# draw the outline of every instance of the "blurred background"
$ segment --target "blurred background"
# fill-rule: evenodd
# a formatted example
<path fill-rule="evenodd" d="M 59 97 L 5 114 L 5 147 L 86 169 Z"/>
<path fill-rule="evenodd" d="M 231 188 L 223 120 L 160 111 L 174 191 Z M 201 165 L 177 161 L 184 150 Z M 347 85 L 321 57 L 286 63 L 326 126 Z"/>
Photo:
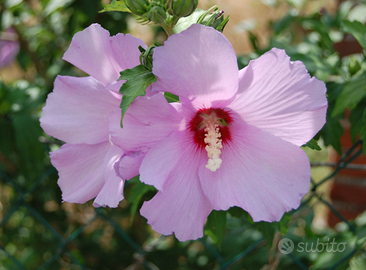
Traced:
<path fill-rule="evenodd" d="M 366 62 L 364 58 L 366 30 L 361 27 L 366 21 L 366 1 L 310 0 L 201 0 L 198 8 L 207 9 L 215 5 L 231 16 L 224 33 L 237 51 L 239 68 L 245 67 L 248 62 L 273 47 L 286 49 L 292 60 L 302 60 L 312 75 L 326 82 L 328 91 L 329 108 L 326 125 L 316 137 L 322 151 L 306 148 L 312 163 L 312 188 L 299 209 L 289 213 L 278 223 L 253 223 L 247 213 L 234 207 L 228 212 L 214 212 L 209 221 L 219 218 L 222 222 L 206 222 L 204 238 L 195 241 L 179 242 L 172 236 L 162 236 L 153 231 L 138 211 L 143 201 L 149 199 L 155 193 L 134 180 L 129 181 L 125 189 L 125 200 L 115 209 L 95 209 L 91 202 L 81 205 L 61 202 L 61 193 L 57 184 L 57 172 L 50 163 L 48 152 L 58 149 L 63 143 L 46 135 L 39 126 L 39 120 L 47 95 L 52 91 L 54 78 L 58 75 L 85 76 L 81 71 L 61 59 L 75 33 L 94 23 L 99 23 L 113 35 L 120 32 L 131 33 L 151 45 L 154 40 L 165 41 L 165 32 L 157 26 L 139 25 L 131 14 L 120 12 L 98 13 L 110 0 L 0 0 L 0 270 L 21 269 L 99 269 L 103 270 L 136 269 L 344 269 L 360 270 L 366 269 L 366 167 L 365 148 L 362 143 L 366 136 L 366 93 Z M 333 240 L 346 243 L 343 252 L 296 252 L 286 255 L 278 252 L 277 247 L 282 235 L 297 243 L 329 243 Z M 359 20 L 361 26 L 352 23 Z"/>

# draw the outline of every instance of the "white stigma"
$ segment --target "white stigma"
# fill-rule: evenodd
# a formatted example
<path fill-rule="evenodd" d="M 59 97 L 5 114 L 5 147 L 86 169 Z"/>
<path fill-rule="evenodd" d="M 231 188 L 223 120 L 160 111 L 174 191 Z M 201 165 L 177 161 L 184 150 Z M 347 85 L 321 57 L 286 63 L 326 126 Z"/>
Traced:
<path fill-rule="evenodd" d="M 206 168 L 214 172 L 219 168 L 222 162 L 222 161 L 220 157 L 222 146 L 221 134 L 217 124 L 213 125 L 214 124 L 208 124 L 206 130 L 205 128 L 205 132 L 206 132 L 204 141 L 206 145 L 205 149 L 207 152 L 208 158 L 209 158 L 207 163 Z"/>

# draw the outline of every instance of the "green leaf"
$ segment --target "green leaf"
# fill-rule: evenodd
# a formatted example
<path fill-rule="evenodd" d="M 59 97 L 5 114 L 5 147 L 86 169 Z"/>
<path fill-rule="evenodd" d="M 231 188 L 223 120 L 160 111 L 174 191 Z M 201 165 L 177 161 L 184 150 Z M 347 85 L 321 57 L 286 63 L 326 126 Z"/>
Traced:
<path fill-rule="evenodd" d="M 286 235 L 289 228 L 289 224 L 291 220 L 291 214 L 287 212 L 286 212 L 278 223 L 278 229 L 282 235 Z"/>
<path fill-rule="evenodd" d="M 130 104 L 139 96 L 145 96 L 147 87 L 152 83 L 156 81 L 156 77 L 152 72 L 148 70 L 142 65 L 135 66 L 136 67 L 122 71 L 119 80 L 127 80 L 120 89 L 120 93 L 123 95 L 120 107 L 122 109 L 121 126 L 122 124 L 123 118 Z"/>
<path fill-rule="evenodd" d="M 327 114 L 327 118 L 326 123 L 322 129 L 320 133 L 323 139 L 324 139 L 324 143 L 326 146 L 331 145 L 340 155 L 342 152 L 341 144 L 340 142 L 340 138 L 343 134 L 344 131 L 341 125 L 340 126 L 339 118 L 330 118 Z"/>
<path fill-rule="evenodd" d="M 364 72 L 363 74 L 355 78 L 353 77 L 345 86 L 343 90 L 340 94 L 336 101 L 336 103 L 331 115 L 333 117 L 343 113 L 346 108 L 352 109 L 361 101 L 364 96 L 366 96 L 366 75 Z"/>
<path fill-rule="evenodd" d="M 209 216 L 205 225 L 204 231 L 206 235 L 208 235 L 211 237 L 215 244 L 220 245 L 222 241 L 226 234 L 226 211 L 219 211 L 213 210 Z"/>
<path fill-rule="evenodd" d="M 349 117 L 350 125 L 351 123 L 350 129 L 350 133 L 352 142 L 354 142 L 358 139 L 363 126 L 365 126 L 366 122 L 364 120 L 363 115 L 365 111 L 366 113 L 366 99 L 363 99 L 351 112 Z"/>
<path fill-rule="evenodd" d="M 360 139 L 363 140 L 363 154 L 366 154 L 366 110 L 365 108 L 363 115 L 363 124 L 360 131 Z"/>
<path fill-rule="evenodd" d="M 341 147 L 340 138 L 343 134 L 343 129 L 341 125 L 340 126 L 340 121 L 343 115 L 339 115 L 335 117 L 330 116 L 334 110 L 335 104 L 337 100 L 342 92 L 346 84 L 341 84 L 333 82 L 326 83 L 327 88 L 327 92 L 328 104 L 329 105 L 328 110 L 326 117 L 326 123 L 319 133 L 319 135 L 323 138 L 325 146 L 331 145 L 340 155 L 342 151 Z"/>
<path fill-rule="evenodd" d="M 131 12 L 127 7 L 125 4 L 124 0 L 118 1 L 114 0 L 110 3 L 112 4 L 104 5 L 103 8 L 104 6 L 103 10 L 99 11 L 100 13 L 105 12 L 115 11 L 126 12 Z"/>
<path fill-rule="evenodd" d="M 306 147 L 310 147 L 308 148 L 319 151 L 323 150 L 320 148 L 322 147 L 320 147 L 315 139 L 312 139 L 304 145 L 302 146 Z"/>
<path fill-rule="evenodd" d="M 205 13 L 205 11 L 200 9 L 196 9 L 192 14 L 186 17 L 184 17 L 180 18 L 174 28 L 174 33 L 179 33 L 188 28 L 193 24 L 197 23 L 198 19 Z"/>
<path fill-rule="evenodd" d="M 260 221 L 262 222 L 259 222 L 255 223 L 256 228 L 261 232 L 263 236 L 266 240 L 268 245 L 271 246 L 273 241 L 274 236 L 278 226 L 277 222 L 269 223 L 271 222 Z"/>
<path fill-rule="evenodd" d="M 15 137 L 15 142 L 18 150 L 23 160 L 24 164 L 23 168 L 28 174 L 32 174 L 39 173 L 42 168 L 42 163 L 38 161 L 43 160 L 45 154 L 42 143 L 39 140 L 39 138 L 42 134 L 42 130 L 39 125 L 39 121 L 33 117 L 26 111 L 22 111 L 13 115 L 13 125 Z"/>
<path fill-rule="evenodd" d="M 164 92 L 164 95 L 166 99 L 169 103 L 175 102 L 179 102 L 179 97 L 175 95 L 168 92 Z"/>
<path fill-rule="evenodd" d="M 353 35 L 364 49 L 366 49 L 366 26 L 360 22 L 358 21 L 348 21 L 346 20 L 342 22 L 342 30 Z"/>
<path fill-rule="evenodd" d="M 128 198 L 130 205 L 131 203 L 130 213 L 131 211 L 131 216 L 130 223 L 132 224 L 135 215 L 139 207 L 143 197 L 145 194 L 151 191 L 155 191 L 156 190 L 153 186 L 147 185 L 139 181 L 139 176 L 137 176 L 133 178 L 127 183 L 132 184 L 133 184 L 133 186 L 130 191 Z"/>

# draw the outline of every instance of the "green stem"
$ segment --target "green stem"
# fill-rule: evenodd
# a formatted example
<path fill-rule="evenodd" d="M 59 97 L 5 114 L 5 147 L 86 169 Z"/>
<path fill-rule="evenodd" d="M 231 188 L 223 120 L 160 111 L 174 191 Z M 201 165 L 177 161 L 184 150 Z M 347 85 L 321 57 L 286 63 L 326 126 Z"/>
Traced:
<path fill-rule="evenodd" d="M 170 36 L 174 34 L 174 32 L 173 27 L 171 27 L 167 26 L 164 22 L 164 24 L 160 24 L 160 26 L 164 29 L 168 36 Z"/>

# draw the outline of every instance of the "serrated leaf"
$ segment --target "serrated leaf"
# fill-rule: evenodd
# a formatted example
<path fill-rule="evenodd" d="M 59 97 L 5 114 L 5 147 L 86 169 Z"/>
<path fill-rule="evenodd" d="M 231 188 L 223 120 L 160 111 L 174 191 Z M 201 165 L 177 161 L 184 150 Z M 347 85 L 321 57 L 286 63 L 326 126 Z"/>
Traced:
<path fill-rule="evenodd" d="M 352 78 L 344 87 L 344 88 L 337 99 L 336 102 L 335 106 L 332 112 L 331 116 L 334 117 L 343 113 L 346 108 L 352 109 L 361 101 L 364 96 L 366 96 L 366 74 L 362 74 L 356 78 Z"/>
<path fill-rule="evenodd" d="M 311 149 L 315 150 L 320 151 L 322 150 L 320 146 L 318 144 L 316 140 L 312 139 L 304 145 L 302 146 L 309 147 Z"/>
<path fill-rule="evenodd" d="M 127 80 L 120 89 L 120 93 L 123 95 L 120 107 L 122 109 L 121 126 L 122 124 L 123 118 L 130 104 L 139 96 L 143 96 L 146 94 L 146 90 L 150 85 L 152 83 L 156 81 L 156 77 L 152 72 L 148 70 L 142 65 L 135 66 L 136 67 L 122 71 L 119 80 Z"/>
<path fill-rule="evenodd" d="M 204 231 L 206 235 L 208 235 L 211 237 L 215 244 L 220 245 L 222 241 L 226 234 L 226 211 L 219 211 L 213 210 L 209 216 L 205 225 Z"/>
<path fill-rule="evenodd" d="M 137 176 L 130 180 L 129 179 L 129 184 L 133 183 L 133 186 L 130 191 L 128 198 L 128 200 L 131 205 L 130 211 L 131 215 L 130 223 L 132 224 L 135 215 L 137 211 L 142 199 L 145 194 L 151 191 L 155 191 L 156 190 L 153 186 L 147 185 L 139 181 L 139 176 Z"/>
<path fill-rule="evenodd" d="M 114 11 L 127 12 L 131 12 L 127 7 L 124 1 L 125 0 L 118 1 L 114 0 L 110 3 L 112 4 L 104 5 L 103 8 L 104 6 L 103 10 L 99 11 L 100 13 Z"/>
<path fill-rule="evenodd" d="M 360 22 L 358 21 L 348 21 L 346 20 L 342 22 L 342 30 L 353 35 L 357 40 L 361 46 L 365 49 L 366 49 L 366 26 Z"/>

